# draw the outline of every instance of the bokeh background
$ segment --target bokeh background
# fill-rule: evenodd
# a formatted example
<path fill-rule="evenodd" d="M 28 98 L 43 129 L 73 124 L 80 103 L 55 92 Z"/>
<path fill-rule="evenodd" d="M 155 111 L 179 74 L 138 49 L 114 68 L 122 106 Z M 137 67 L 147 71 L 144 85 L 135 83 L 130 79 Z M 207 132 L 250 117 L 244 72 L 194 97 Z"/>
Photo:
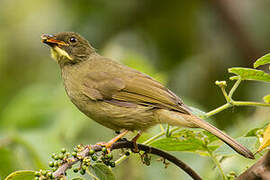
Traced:
<path fill-rule="evenodd" d="M 106 141 L 115 135 L 112 131 L 88 119 L 73 106 L 66 95 L 62 83 L 58 65 L 49 56 L 49 49 L 40 42 L 40 34 L 45 33 L 52 33 L 64 31 L 73 31 L 82 34 L 102 55 L 113 58 L 150 75 L 165 84 L 178 95 L 188 104 L 206 111 L 222 105 L 225 101 L 219 89 L 214 82 L 218 80 L 228 80 L 228 87 L 232 85 L 228 78 L 227 68 L 236 66 L 251 67 L 255 60 L 270 51 L 270 31 L 269 10 L 270 2 L 266 0 L 245 0 L 239 1 L 229 0 L 181 1 L 177 0 L 167 1 L 156 0 L 132 1 L 119 0 L 115 1 L 103 0 L 45 0 L 0 0 L 0 131 L 0 180 L 14 170 L 47 168 L 51 153 L 58 151 L 63 147 L 70 149 L 75 145 L 80 143 L 93 144 L 99 141 Z M 261 125 L 270 120 L 269 109 L 265 108 L 252 108 L 242 107 L 227 110 L 213 117 L 213 123 L 234 137 L 240 136 L 250 129 Z M 128 179 L 134 180 L 155 179 L 188 179 L 190 178 L 171 164 L 166 170 L 160 162 L 153 160 L 153 164 L 149 167 L 142 165 L 136 155 L 114 169 L 117 179 L 121 180 Z M 217 172 L 209 158 L 189 153 L 178 153 L 174 154 L 182 159 L 207 179 L 215 179 Z M 262 96 L 270 92 L 269 84 L 247 82 L 240 85 L 234 99 L 261 101 Z M 239 172 L 243 170 L 237 164 L 223 163 L 226 172 L 233 170 Z M 149 134 L 157 133 L 159 126 L 149 131 Z"/>

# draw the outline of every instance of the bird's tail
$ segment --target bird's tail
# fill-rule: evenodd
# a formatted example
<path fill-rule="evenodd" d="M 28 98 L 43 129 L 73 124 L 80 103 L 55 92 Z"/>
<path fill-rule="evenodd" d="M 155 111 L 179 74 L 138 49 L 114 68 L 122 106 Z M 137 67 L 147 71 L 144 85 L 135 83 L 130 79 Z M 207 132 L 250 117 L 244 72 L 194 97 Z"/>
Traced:
<path fill-rule="evenodd" d="M 232 138 L 223 132 L 207 122 L 193 115 L 179 113 L 170 111 L 169 114 L 167 110 L 166 114 L 165 112 L 160 112 L 159 114 L 160 120 L 167 123 L 171 125 L 181 126 L 192 127 L 198 127 L 206 130 L 216 136 L 228 145 L 238 153 L 242 155 L 247 158 L 253 159 L 255 158 L 252 152 L 248 149 L 242 145 L 237 142 Z M 166 118 L 165 117 L 161 118 L 164 114 L 168 115 L 167 116 L 166 120 L 162 118 Z"/>
<path fill-rule="evenodd" d="M 226 134 L 214 126 L 203 120 L 199 119 L 199 118 L 194 116 L 194 118 L 196 118 L 195 122 L 199 127 L 204 129 L 208 131 L 219 138 L 220 139 L 228 145 L 237 152 L 247 158 L 254 159 L 256 159 L 255 158 L 252 152 L 248 149 L 242 145 Z"/>

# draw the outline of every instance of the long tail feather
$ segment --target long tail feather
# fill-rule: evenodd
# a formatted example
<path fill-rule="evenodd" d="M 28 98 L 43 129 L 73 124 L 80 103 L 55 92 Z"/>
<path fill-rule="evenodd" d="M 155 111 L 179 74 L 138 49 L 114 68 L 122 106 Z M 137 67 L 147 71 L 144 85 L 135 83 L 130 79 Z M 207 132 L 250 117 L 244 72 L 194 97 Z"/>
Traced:
<path fill-rule="evenodd" d="M 247 158 L 254 159 L 256 159 L 255 158 L 252 152 L 248 149 L 242 145 L 240 144 L 232 138 L 214 126 L 203 120 L 195 116 L 191 115 L 192 117 L 193 118 L 189 118 L 192 122 L 201 128 L 202 128 L 208 131 L 216 136 L 232 148 L 237 152 Z"/>
<path fill-rule="evenodd" d="M 178 112 L 162 109 L 158 110 L 157 110 L 155 115 L 158 119 L 160 123 L 167 123 L 171 125 L 195 128 L 200 128 L 204 129 L 208 131 L 216 136 L 228 145 L 237 152 L 247 158 L 253 159 L 255 158 L 252 152 L 248 149 L 223 132 L 207 122 L 191 114 L 185 114 Z"/>

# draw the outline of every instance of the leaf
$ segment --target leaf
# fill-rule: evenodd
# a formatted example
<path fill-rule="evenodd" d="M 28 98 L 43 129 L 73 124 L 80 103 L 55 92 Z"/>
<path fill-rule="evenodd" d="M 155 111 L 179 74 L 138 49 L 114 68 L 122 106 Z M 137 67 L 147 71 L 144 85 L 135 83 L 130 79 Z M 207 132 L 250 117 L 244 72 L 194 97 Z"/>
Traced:
<path fill-rule="evenodd" d="M 260 126 L 249 130 L 246 134 L 246 135 L 243 136 L 246 137 L 253 136 L 258 137 L 259 133 L 260 135 L 262 130 L 264 132 L 268 125 L 268 123 L 261 125 Z"/>
<path fill-rule="evenodd" d="M 115 177 L 112 171 L 109 167 L 102 163 L 96 163 L 90 167 L 92 168 L 92 169 L 97 177 L 101 180 L 115 180 Z"/>
<path fill-rule="evenodd" d="M 264 102 L 269 104 L 270 102 L 270 94 L 267 95 L 263 97 Z"/>
<path fill-rule="evenodd" d="M 212 149 L 213 150 L 217 148 L 218 146 L 208 144 L 210 143 L 217 139 L 214 135 L 205 131 L 198 131 L 200 130 L 194 131 L 186 129 L 184 129 L 175 133 L 170 137 L 165 137 L 157 140 L 152 143 L 151 142 L 151 146 L 159 148 L 164 150 L 171 151 L 186 151 L 193 152 L 204 151 L 208 151 L 208 149 Z"/>
<path fill-rule="evenodd" d="M 260 145 L 260 146 L 257 151 L 258 152 L 262 151 L 264 149 L 270 145 L 270 124 L 269 124 L 266 129 L 263 135 L 263 140 Z"/>
<path fill-rule="evenodd" d="M 269 64 L 270 62 L 270 53 L 268 54 L 267 54 L 256 60 L 256 62 L 254 64 L 254 68 L 256 68 L 262 65 Z"/>
<path fill-rule="evenodd" d="M 255 151 L 256 151 L 258 144 L 258 138 L 256 137 L 238 137 L 240 138 L 236 138 L 237 142 L 238 142 L 242 145 L 246 147 L 250 150 L 254 152 Z M 224 144 L 214 151 L 214 153 L 217 155 L 228 156 L 233 155 L 238 153 L 236 152 L 226 144 Z"/>
<path fill-rule="evenodd" d="M 270 75 L 264 72 L 264 71 L 248 68 L 241 68 L 236 67 L 234 68 L 229 68 L 228 71 L 230 73 L 236 74 L 237 76 L 234 76 L 229 79 L 234 80 L 238 79 L 238 78 L 239 75 L 240 76 L 242 80 L 252 80 L 259 81 L 270 82 Z"/>
<path fill-rule="evenodd" d="M 27 170 L 19 170 L 21 171 L 16 171 L 12 173 L 7 177 L 6 176 L 5 180 L 33 180 L 35 176 L 34 173 L 35 175 L 35 171 Z"/>
<path fill-rule="evenodd" d="M 1 177 L 5 177 L 11 173 L 12 172 L 19 168 L 16 161 L 16 158 L 13 153 L 9 149 L 4 146 L 5 147 L 0 147 L 0 157 L 1 161 L 0 166 L 0 180 L 1 178 Z M 4 139 L 1 139 L 0 142 L 0 144 L 5 144 Z"/>
<path fill-rule="evenodd" d="M 71 180 L 86 180 L 84 178 L 80 177 L 76 177 Z"/>

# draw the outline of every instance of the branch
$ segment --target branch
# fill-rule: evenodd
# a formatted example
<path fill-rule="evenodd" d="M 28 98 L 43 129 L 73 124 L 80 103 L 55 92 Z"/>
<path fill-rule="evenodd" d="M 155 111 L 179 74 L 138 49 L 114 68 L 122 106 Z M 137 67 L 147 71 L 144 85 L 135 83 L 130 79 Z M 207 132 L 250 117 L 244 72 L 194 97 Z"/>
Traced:
<path fill-rule="evenodd" d="M 269 180 L 270 174 L 270 151 L 268 151 L 265 155 L 252 166 L 239 176 L 236 180 Z"/>
<path fill-rule="evenodd" d="M 202 180 L 202 179 L 193 169 L 183 162 L 172 155 L 156 148 L 141 144 L 137 144 L 139 150 L 143 151 L 147 153 L 156 155 L 164 158 L 173 163 L 184 171 L 188 174 L 195 180 Z M 101 151 L 103 147 L 99 145 L 88 145 L 81 151 L 77 153 L 77 157 L 71 157 L 54 172 L 53 175 L 54 178 L 57 179 L 63 176 L 67 170 L 71 168 L 72 166 L 86 157 L 91 155 L 89 153 L 90 149 L 95 151 L 96 152 Z M 114 143 L 111 150 L 126 148 L 130 149 L 134 149 L 134 143 L 130 141 L 121 141 Z"/>

